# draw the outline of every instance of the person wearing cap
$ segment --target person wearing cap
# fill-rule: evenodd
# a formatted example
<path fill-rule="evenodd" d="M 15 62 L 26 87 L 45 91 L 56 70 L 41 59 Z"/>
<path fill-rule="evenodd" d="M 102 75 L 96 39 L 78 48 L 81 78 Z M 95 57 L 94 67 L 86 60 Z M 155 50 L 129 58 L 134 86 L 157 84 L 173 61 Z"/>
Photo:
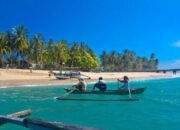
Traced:
<path fill-rule="evenodd" d="M 83 77 L 80 77 L 79 80 L 78 84 L 74 85 L 73 87 L 77 88 L 79 91 L 85 91 L 87 87 L 87 84 Z"/>
<path fill-rule="evenodd" d="M 101 76 L 100 78 L 99 76 L 99 79 L 97 83 L 96 82 L 93 88 L 94 91 L 96 89 L 94 88 L 98 88 L 100 91 L 106 91 L 107 87 L 106 83 Z"/>
<path fill-rule="evenodd" d="M 118 88 L 120 89 L 128 89 L 129 85 L 128 83 L 129 79 L 128 76 L 124 76 L 123 79 L 124 80 L 117 79 L 119 82 L 124 83 L 121 87 Z"/>

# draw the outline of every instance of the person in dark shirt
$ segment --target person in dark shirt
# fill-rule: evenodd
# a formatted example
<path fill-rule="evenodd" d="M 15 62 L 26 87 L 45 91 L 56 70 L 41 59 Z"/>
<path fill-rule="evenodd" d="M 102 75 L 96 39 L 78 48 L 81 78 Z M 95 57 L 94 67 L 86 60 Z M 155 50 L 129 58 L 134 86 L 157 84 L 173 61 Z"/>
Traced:
<path fill-rule="evenodd" d="M 97 87 L 100 91 L 106 91 L 107 87 L 106 83 L 101 76 L 100 78 L 99 76 L 99 79 L 97 83 L 96 82 L 93 88 L 94 91 Z"/>

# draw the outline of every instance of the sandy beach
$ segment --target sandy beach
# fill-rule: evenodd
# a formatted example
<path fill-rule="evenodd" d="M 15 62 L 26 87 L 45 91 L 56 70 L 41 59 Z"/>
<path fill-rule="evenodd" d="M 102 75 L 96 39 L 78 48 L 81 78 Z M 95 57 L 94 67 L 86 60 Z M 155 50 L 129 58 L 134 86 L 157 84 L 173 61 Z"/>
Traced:
<path fill-rule="evenodd" d="M 29 69 L 0 69 L 0 87 L 4 87 L 4 86 L 8 87 L 12 87 L 28 85 L 50 85 L 67 84 L 76 83 L 78 80 L 75 78 L 63 80 L 59 80 L 54 76 L 49 77 L 49 71 L 43 70 L 34 70 L 33 69 L 32 74 Z M 81 74 L 91 77 L 91 79 L 86 79 L 87 82 L 91 82 L 95 81 L 101 76 L 107 81 L 115 81 L 118 79 L 116 78 L 121 78 L 125 75 L 126 75 L 131 79 L 138 79 L 157 78 L 162 78 L 170 76 L 170 74 L 157 73 L 151 72 L 102 72 L 98 73 L 92 72 L 81 72 Z M 84 78 L 86 78 L 85 76 Z"/>

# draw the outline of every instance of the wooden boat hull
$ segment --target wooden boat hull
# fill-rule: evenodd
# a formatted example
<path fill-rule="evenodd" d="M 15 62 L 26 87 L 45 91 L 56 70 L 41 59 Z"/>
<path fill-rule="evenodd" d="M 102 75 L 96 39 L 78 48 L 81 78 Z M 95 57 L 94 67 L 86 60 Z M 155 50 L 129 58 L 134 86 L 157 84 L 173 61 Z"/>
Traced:
<path fill-rule="evenodd" d="M 79 78 L 81 76 L 80 73 L 70 72 L 72 73 L 54 73 L 55 77 L 60 80 L 63 80 L 73 78 Z"/>
<path fill-rule="evenodd" d="M 75 90 L 72 92 L 70 93 L 73 94 L 95 94 L 110 95 L 129 95 L 129 93 L 128 89 L 120 89 L 116 90 L 113 90 L 99 91 L 88 90 L 84 91 Z M 146 88 L 144 87 L 140 88 L 131 88 L 130 90 L 132 95 L 133 94 L 140 94 L 144 92 Z M 65 91 L 69 92 L 73 90 L 71 89 L 65 88 L 64 87 Z"/>
<path fill-rule="evenodd" d="M 57 79 L 61 80 L 70 79 L 70 77 L 64 76 L 56 76 Z"/>

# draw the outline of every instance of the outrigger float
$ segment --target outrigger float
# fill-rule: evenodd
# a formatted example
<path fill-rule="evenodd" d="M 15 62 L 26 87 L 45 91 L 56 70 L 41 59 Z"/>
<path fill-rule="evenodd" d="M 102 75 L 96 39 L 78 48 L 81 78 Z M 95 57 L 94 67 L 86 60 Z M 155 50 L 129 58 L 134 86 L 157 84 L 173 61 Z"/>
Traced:
<path fill-rule="evenodd" d="M 109 101 L 113 102 L 116 101 L 139 101 L 139 99 L 135 98 L 119 99 L 101 99 L 87 98 L 68 98 L 62 97 L 58 97 L 55 99 L 60 100 L 69 101 L 67 100 L 76 101 L 100 101 L 104 102 Z"/>
<path fill-rule="evenodd" d="M 113 90 L 99 91 L 90 90 L 80 91 L 76 89 L 74 89 L 64 88 L 66 92 L 71 92 L 71 94 L 93 94 L 108 95 L 129 95 L 129 90 L 127 89 L 121 89 Z M 140 88 L 130 88 L 130 90 L 131 94 L 140 94 L 144 92 L 146 88 L 144 87 Z"/>
<path fill-rule="evenodd" d="M 24 111 L 23 111 L 16 113 L 5 116 L 0 115 L 0 125 L 7 124 L 5 123 L 10 123 L 25 127 L 33 130 L 100 130 L 98 129 L 92 128 L 79 126 L 77 125 L 73 125 L 60 122 L 54 122 L 44 121 L 35 119 L 25 118 L 21 118 L 29 115 L 33 112 L 30 110 L 26 110 Z"/>

